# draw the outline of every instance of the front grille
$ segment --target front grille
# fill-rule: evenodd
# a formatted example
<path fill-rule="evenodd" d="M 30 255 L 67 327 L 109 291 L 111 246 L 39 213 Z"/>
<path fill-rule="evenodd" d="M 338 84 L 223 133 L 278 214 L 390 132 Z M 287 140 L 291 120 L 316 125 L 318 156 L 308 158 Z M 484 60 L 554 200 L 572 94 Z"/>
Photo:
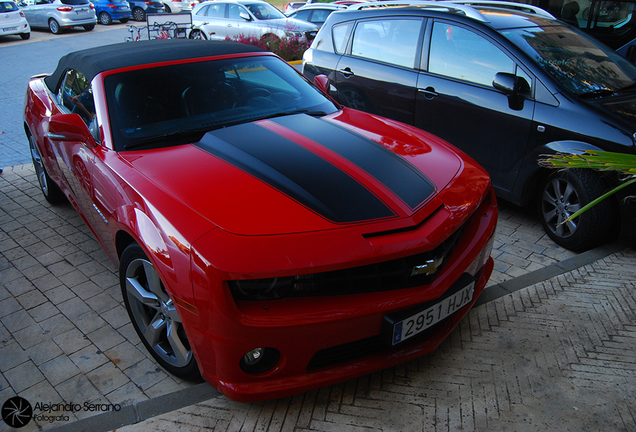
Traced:
<path fill-rule="evenodd" d="M 334 271 L 282 278 L 250 280 L 237 280 L 228 282 L 235 299 L 240 300 L 268 300 L 280 298 L 354 294 L 394 290 L 430 284 L 436 278 L 456 247 L 464 228 L 460 228 L 439 246 L 430 251 L 407 257 L 369 265 Z M 424 266 L 420 274 L 413 274 L 416 266 Z M 426 263 L 435 263 L 430 270 L 430 274 L 426 273 Z"/>

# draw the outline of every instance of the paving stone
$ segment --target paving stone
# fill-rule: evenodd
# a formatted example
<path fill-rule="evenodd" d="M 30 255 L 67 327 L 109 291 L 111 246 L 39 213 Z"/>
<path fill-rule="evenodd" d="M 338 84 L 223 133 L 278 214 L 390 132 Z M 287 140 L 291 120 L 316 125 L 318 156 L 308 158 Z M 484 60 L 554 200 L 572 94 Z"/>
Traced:
<path fill-rule="evenodd" d="M 135 364 L 124 371 L 125 374 L 139 387 L 144 390 L 153 386 L 167 377 L 165 372 L 151 360 L 146 359 Z"/>
<path fill-rule="evenodd" d="M 124 342 L 123 336 L 110 326 L 104 326 L 93 332 L 88 334 L 87 336 L 98 348 L 104 352 Z"/>
<path fill-rule="evenodd" d="M 15 341 L 9 341 L 0 347 L 0 371 L 4 373 L 4 372 L 17 366 L 28 361 L 29 357 L 25 352 Z"/>
<path fill-rule="evenodd" d="M 109 362 L 86 374 L 86 375 L 94 385 L 100 392 L 102 394 L 107 394 L 130 382 L 130 379 L 119 369 L 112 363 Z"/>
<path fill-rule="evenodd" d="M 53 340 L 60 349 L 64 351 L 68 355 L 72 354 L 91 344 L 91 343 L 83 333 L 76 328 L 73 328 L 54 337 Z"/>
<path fill-rule="evenodd" d="M 75 365 L 66 355 L 61 355 L 39 366 L 39 370 L 43 373 L 49 382 L 54 386 L 66 381 L 69 377 L 73 377 L 81 373 L 80 371 Z"/>
<path fill-rule="evenodd" d="M 50 360 L 59 356 L 64 353 L 54 341 L 50 339 L 47 339 L 42 342 L 26 350 L 26 353 L 33 362 L 39 367 Z"/>
<path fill-rule="evenodd" d="M 103 353 L 94 345 L 91 344 L 73 353 L 69 357 L 81 371 L 85 374 L 97 368 L 110 361 L 108 357 Z"/>
<path fill-rule="evenodd" d="M 43 375 L 33 362 L 29 360 L 13 368 L 5 371 L 3 373 L 5 377 L 10 384 L 13 390 L 18 394 L 32 386 L 44 380 L 45 379 Z"/>
<path fill-rule="evenodd" d="M 120 369 L 124 370 L 142 361 L 148 359 L 146 355 L 138 350 L 133 344 L 125 340 L 124 342 L 104 352 L 104 353 L 110 360 L 114 364 Z"/>

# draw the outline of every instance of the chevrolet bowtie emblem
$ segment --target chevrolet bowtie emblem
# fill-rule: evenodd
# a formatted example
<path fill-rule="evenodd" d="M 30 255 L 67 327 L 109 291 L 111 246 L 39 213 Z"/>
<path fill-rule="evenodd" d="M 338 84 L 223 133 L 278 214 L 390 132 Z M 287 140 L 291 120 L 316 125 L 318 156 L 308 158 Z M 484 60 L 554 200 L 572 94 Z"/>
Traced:
<path fill-rule="evenodd" d="M 415 276 L 424 274 L 425 275 L 430 275 L 436 273 L 439 268 L 442 264 L 444 259 L 444 255 L 443 254 L 431 260 L 427 260 L 424 264 L 420 265 L 414 267 L 412 271 L 411 276 Z"/>

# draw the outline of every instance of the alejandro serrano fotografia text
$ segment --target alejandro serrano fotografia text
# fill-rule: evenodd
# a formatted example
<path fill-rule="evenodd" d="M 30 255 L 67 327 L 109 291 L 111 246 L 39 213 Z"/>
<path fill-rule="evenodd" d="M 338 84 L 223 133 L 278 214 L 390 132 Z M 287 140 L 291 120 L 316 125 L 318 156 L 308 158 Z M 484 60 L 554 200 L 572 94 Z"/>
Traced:
<path fill-rule="evenodd" d="M 50 403 L 48 404 L 39 402 L 34 405 L 34 411 L 46 412 L 50 413 L 53 412 L 57 413 L 64 412 L 78 412 L 82 411 L 101 412 L 120 411 L 122 407 L 120 404 L 105 404 L 85 402 L 83 404 L 65 403 Z"/>

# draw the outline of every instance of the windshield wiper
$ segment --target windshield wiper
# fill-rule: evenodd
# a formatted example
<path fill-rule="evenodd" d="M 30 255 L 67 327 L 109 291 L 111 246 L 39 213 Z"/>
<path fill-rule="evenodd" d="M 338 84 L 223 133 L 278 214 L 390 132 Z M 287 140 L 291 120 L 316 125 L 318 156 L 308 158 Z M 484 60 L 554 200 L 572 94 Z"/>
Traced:
<path fill-rule="evenodd" d="M 278 112 L 268 115 L 262 117 L 261 119 L 267 119 L 285 116 L 291 115 L 302 114 L 306 114 L 310 116 L 317 117 L 321 117 L 327 115 L 328 113 L 324 111 L 320 110 L 298 109 L 299 110 L 294 110 Z"/>

